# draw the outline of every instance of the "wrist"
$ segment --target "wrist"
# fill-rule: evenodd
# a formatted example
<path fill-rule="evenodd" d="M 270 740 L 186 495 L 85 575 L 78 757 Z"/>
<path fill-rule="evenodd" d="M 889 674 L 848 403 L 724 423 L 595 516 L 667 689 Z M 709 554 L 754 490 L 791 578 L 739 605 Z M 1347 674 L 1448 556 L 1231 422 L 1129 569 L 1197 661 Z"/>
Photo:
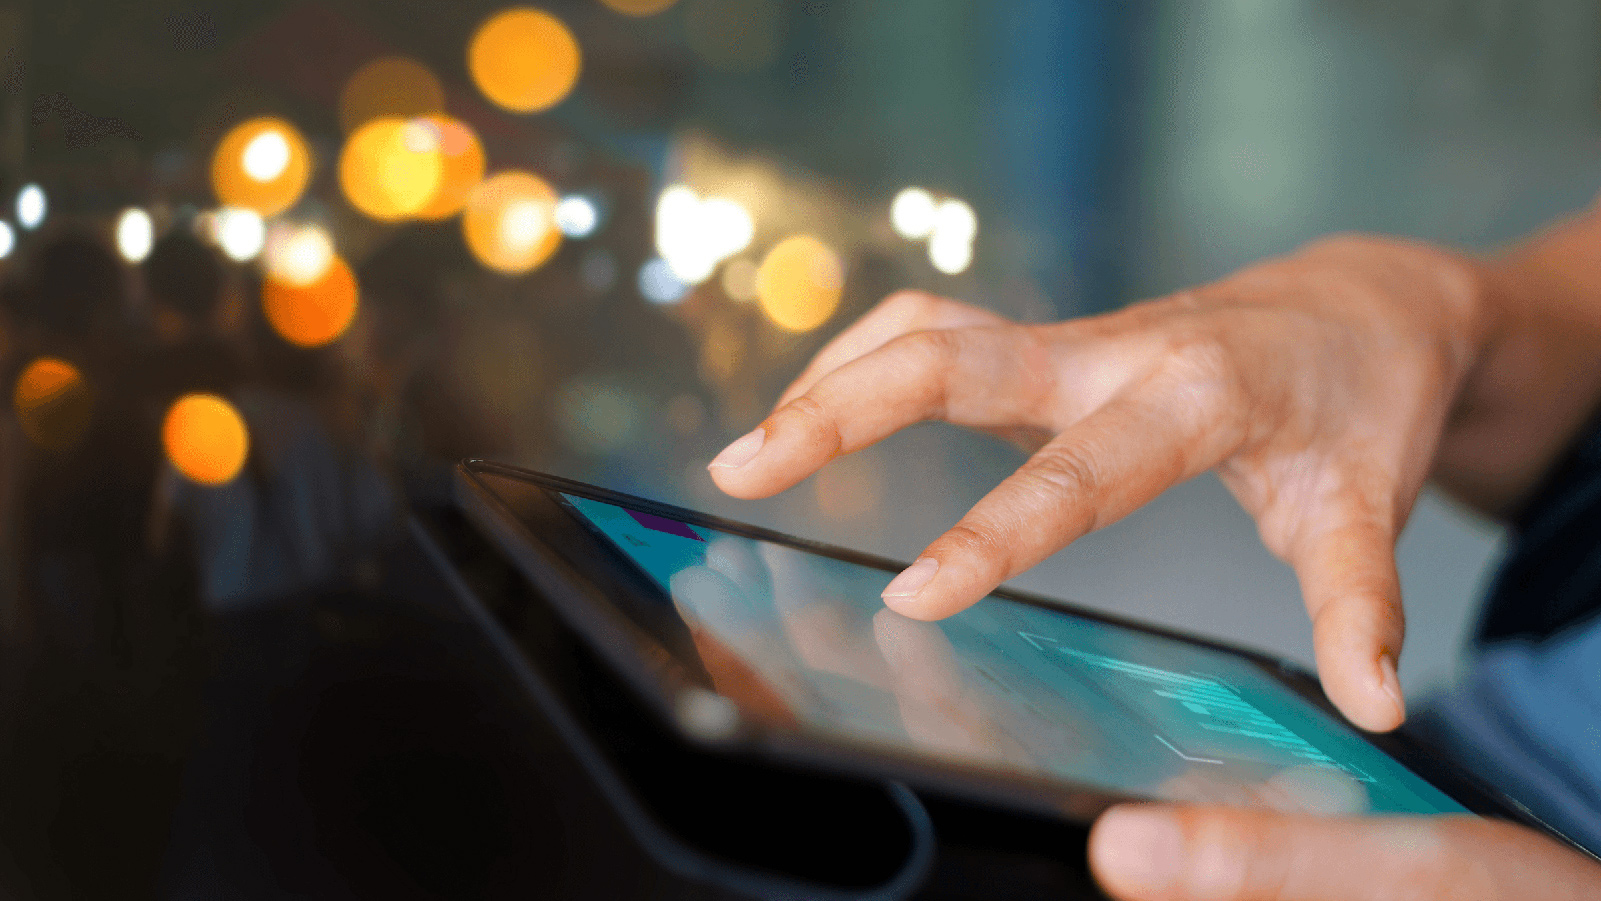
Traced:
<path fill-rule="evenodd" d="M 1472 363 L 1457 395 L 1438 458 L 1437 474 L 1443 485 L 1479 509 L 1503 516 L 1519 505 L 1572 440 L 1601 397 L 1601 305 L 1595 301 L 1601 290 L 1601 221 L 1588 214 L 1502 252 L 1468 260 L 1475 286 L 1478 341 Z"/>

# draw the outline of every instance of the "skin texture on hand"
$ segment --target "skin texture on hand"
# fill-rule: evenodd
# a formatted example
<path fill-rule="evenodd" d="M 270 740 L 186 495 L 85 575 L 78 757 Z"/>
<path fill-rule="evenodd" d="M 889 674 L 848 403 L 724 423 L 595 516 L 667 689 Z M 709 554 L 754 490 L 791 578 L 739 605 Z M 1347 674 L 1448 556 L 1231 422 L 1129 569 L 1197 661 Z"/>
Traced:
<path fill-rule="evenodd" d="M 1109 895 L 1128 901 L 1421 901 L 1446 898 L 1455 901 L 1573 901 L 1601 899 L 1601 864 L 1532 831 L 1511 824 L 1468 816 L 1359 818 L 1293 816 L 1261 810 L 1141 805 L 1112 809 L 1098 821 L 1090 836 L 1089 855 L 1092 870 Z"/>
<path fill-rule="evenodd" d="M 1268 547 L 1296 567 L 1313 623 L 1319 666 L 1327 693 L 1355 724 L 1377 730 L 1394 728 L 1405 716 L 1394 668 L 1404 628 L 1392 549 L 1428 473 L 1450 405 L 1488 332 L 1471 266 L 1422 244 L 1352 238 L 1326 241 L 1214 284 L 1103 316 L 1046 325 L 1022 325 L 954 301 L 913 293 L 894 295 L 826 346 L 755 432 L 737 442 L 710 467 L 720 488 L 738 497 L 763 497 L 790 487 L 839 455 L 860 449 L 912 423 L 930 418 L 1044 439 L 1031 459 L 979 503 L 886 592 L 886 603 L 905 616 L 934 620 L 954 613 L 1080 536 L 1129 514 L 1175 483 L 1214 468 L 1254 518 Z"/>

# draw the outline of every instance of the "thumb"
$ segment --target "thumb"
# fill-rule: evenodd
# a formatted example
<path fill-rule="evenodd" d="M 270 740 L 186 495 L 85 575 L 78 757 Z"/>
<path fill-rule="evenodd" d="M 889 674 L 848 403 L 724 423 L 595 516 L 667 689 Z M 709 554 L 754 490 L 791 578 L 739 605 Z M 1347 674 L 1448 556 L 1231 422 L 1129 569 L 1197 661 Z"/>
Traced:
<path fill-rule="evenodd" d="M 1332 818 L 1285 815 L 1261 810 L 1143 805 L 1113 808 L 1094 825 L 1089 841 L 1089 862 L 1098 881 L 1114 898 L 1138 901 L 1378 901 L 1395 898 L 1449 898 L 1458 901 L 1508 901 L 1515 898 L 1570 899 L 1593 898 L 1601 866 L 1554 841 L 1522 827 L 1470 816 L 1430 817 Z"/>

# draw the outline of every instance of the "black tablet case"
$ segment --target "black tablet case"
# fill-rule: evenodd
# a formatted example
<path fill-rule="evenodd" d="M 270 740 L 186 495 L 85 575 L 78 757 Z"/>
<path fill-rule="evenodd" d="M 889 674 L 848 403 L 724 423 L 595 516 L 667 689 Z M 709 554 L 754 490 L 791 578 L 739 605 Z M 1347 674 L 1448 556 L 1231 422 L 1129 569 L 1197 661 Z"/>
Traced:
<path fill-rule="evenodd" d="M 529 848 L 557 883 L 591 897 L 670 899 L 968 899 L 1101 898 L 1086 870 L 1084 827 L 948 799 L 918 795 L 900 785 L 856 781 L 699 751 L 668 733 L 463 516 L 447 509 L 419 518 L 412 527 L 419 546 L 449 580 L 454 602 L 483 629 L 495 651 L 495 663 L 526 697 L 528 717 L 547 747 L 530 765 L 561 768 L 559 796 L 549 802 L 571 809 L 560 850 Z"/>

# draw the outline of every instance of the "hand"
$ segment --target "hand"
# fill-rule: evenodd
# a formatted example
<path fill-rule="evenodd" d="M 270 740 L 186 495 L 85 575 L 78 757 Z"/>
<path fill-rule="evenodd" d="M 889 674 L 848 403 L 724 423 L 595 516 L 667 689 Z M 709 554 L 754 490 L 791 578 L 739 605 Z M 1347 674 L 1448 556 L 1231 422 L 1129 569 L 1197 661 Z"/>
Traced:
<path fill-rule="evenodd" d="M 1528 829 L 1513 824 L 1465 816 L 1439 817 L 1335 818 L 1296 816 L 1259 810 L 1142 805 L 1112 809 L 1099 820 L 1090 834 L 1089 857 L 1093 873 L 1109 895 L 1128 901 L 1372 901 L 1442 899 L 1457 901 L 1511 901 L 1517 899 L 1572 901 L 1601 898 L 1601 864 Z"/>
<path fill-rule="evenodd" d="M 1405 716 L 1395 666 L 1405 630 L 1393 546 L 1430 468 L 1455 397 L 1492 331 L 1474 268 L 1464 260 L 1422 245 L 1377 239 L 1329 239 L 1216 283 L 1100 317 L 1043 325 L 1019 325 L 992 313 L 920 293 L 895 294 L 824 347 L 758 429 L 731 445 L 710 466 L 718 486 L 735 497 L 760 498 L 792 486 L 837 456 L 858 450 L 926 418 L 1041 437 L 1036 453 L 938 540 L 884 592 L 890 607 L 912 618 L 935 619 L 955 613 L 1080 536 L 1126 515 L 1174 484 L 1214 467 L 1257 524 L 1267 546 L 1296 569 L 1313 625 L 1319 670 L 1328 695 L 1353 722 L 1372 731 L 1394 728 Z"/>

